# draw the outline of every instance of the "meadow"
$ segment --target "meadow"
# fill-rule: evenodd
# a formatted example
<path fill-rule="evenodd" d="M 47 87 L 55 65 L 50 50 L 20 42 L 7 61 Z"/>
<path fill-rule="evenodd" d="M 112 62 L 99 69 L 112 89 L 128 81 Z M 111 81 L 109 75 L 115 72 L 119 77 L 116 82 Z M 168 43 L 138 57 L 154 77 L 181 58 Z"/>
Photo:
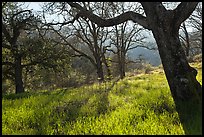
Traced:
<path fill-rule="evenodd" d="M 2 96 L 2 134 L 22 135 L 26 134 L 35 135 L 96 135 L 122 135 L 126 134 L 133 135 L 173 135 L 177 134 L 181 135 L 186 134 L 181 123 L 166 79 L 163 70 L 160 68 L 156 68 L 148 74 L 143 73 L 138 75 L 129 74 L 125 79 L 121 80 L 102 83 L 97 83 L 90 85 L 85 85 L 78 88 L 59 89 L 51 91 L 42 91 L 28 92 L 20 94 L 11 94 Z M 202 84 L 202 68 L 201 63 L 195 63 L 191 65 L 198 70 L 197 80 Z M 195 127 L 192 123 L 191 134 L 202 134 L 202 130 L 201 127 Z M 198 115 L 197 120 L 203 120 Z"/>

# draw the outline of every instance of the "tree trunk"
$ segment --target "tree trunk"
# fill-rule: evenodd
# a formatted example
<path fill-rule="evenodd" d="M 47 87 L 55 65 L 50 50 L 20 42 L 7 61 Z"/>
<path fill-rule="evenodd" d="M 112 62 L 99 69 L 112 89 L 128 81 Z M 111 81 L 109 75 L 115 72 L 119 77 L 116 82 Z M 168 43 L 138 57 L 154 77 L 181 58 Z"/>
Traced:
<path fill-rule="evenodd" d="M 120 77 L 122 80 L 125 76 L 125 52 L 123 49 L 121 53 L 121 57 L 120 60 L 121 58 L 120 63 L 120 68 L 121 66 L 120 73 Z"/>
<path fill-rule="evenodd" d="M 24 91 L 23 83 L 22 78 L 22 73 L 21 58 L 20 57 L 16 57 L 15 60 L 15 82 L 16 90 L 16 94 L 21 93 L 25 92 Z"/>
<path fill-rule="evenodd" d="M 154 25 L 152 31 L 154 36 L 157 43 L 160 56 L 163 66 L 166 77 L 175 103 L 177 112 L 178 112 L 181 123 L 182 123 L 185 134 L 193 134 L 198 134 L 202 132 L 201 128 L 202 122 L 198 120 L 195 122 L 196 119 L 200 118 L 202 114 L 201 111 L 202 110 L 200 106 L 202 99 L 202 88 L 200 84 L 196 79 L 197 71 L 188 64 L 186 56 L 184 50 L 181 45 L 179 38 L 179 29 L 172 26 L 173 19 L 172 21 L 164 22 Z M 192 124 L 196 126 L 195 127 L 197 131 L 194 133 L 190 130 Z"/>
<path fill-rule="evenodd" d="M 111 80 L 112 77 L 111 74 L 110 66 L 107 60 L 108 59 L 106 59 L 104 54 L 102 54 L 103 63 L 105 64 L 108 78 L 106 79 Z"/>
<path fill-rule="evenodd" d="M 97 71 L 98 77 L 99 82 L 103 82 L 104 80 L 103 70 L 102 67 L 98 67 Z"/>
<path fill-rule="evenodd" d="M 123 79 L 125 77 L 125 73 L 124 66 L 125 65 L 122 51 L 120 48 L 117 54 L 118 60 L 119 74 L 120 72 L 120 79 Z"/>
<path fill-rule="evenodd" d="M 108 61 L 105 61 L 106 71 L 107 69 L 107 74 L 108 78 L 106 79 L 111 80 L 112 78 L 110 67 L 108 63 L 106 62 Z"/>
<path fill-rule="evenodd" d="M 179 40 L 178 35 L 173 33 L 172 36 L 165 38 L 165 40 L 156 38 L 157 44 L 158 42 L 159 51 L 162 62 L 167 79 L 174 99 L 183 100 L 187 100 L 193 97 L 197 97 L 201 96 L 197 93 L 201 93 L 201 86 L 197 80 L 196 79 L 197 71 L 188 64 L 185 54 L 182 48 L 181 47 Z M 164 33 L 164 35 L 160 37 L 165 37 Z M 162 33 L 158 34 L 162 35 Z"/>
<path fill-rule="evenodd" d="M 186 101 L 193 98 L 196 99 L 200 100 L 201 92 L 201 87 L 200 83 L 196 80 L 197 71 L 188 64 L 187 59 L 185 55 L 185 53 L 182 47 L 179 39 L 179 35 L 178 28 L 174 28 L 171 23 L 173 22 L 164 22 L 162 27 L 157 27 L 161 25 L 159 24 L 153 28 L 153 34 L 156 40 L 158 46 L 159 52 L 164 69 L 168 83 L 169 84 L 172 95 L 175 101 L 178 100 L 182 100 Z"/>
<path fill-rule="evenodd" d="M 103 82 L 104 80 L 103 68 L 101 59 L 100 58 L 99 56 L 97 59 L 96 57 L 96 66 L 98 78 L 99 82 Z"/>

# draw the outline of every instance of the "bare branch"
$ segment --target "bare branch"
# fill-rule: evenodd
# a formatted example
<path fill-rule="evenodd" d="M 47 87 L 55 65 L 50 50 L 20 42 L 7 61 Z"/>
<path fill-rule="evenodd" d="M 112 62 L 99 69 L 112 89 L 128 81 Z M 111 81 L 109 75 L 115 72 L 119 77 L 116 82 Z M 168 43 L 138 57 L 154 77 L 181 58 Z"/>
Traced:
<path fill-rule="evenodd" d="M 70 2 L 67 3 L 72 7 L 79 9 L 80 11 L 72 21 L 72 22 L 75 21 L 75 18 L 83 17 L 87 18 L 98 25 L 100 27 L 107 27 L 116 25 L 120 24 L 129 20 L 133 20 L 132 21 L 141 25 L 145 28 L 148 29 L 150 29 L 150 27 L 149 27 L 147 22 L 146 17 L 145 17 L 140 14 L 136 13 L 132 11 L 129 11 L 119 15 L 119 16 L 113 18 L 107 19 L 103 19 L 100 17 L 87 10 L 80 5 L 76 3 Z"/>
<path fill-rule="evenodd" d="M 89 56 L 83 52 L 75 48 L 71 43 L 67 41 L 65 37 L 63 36 L 57 31 L 53 28 L 53 30 L 57 35 L 58 33 L 58 37 L 59 35 L 61 39 L 62 38 L 65 43 L 61 43 L 61 44 L 68 45 L 70 47 L 76 52 L 80 54 L 80 56 L 84 56 L 85 58 L 89 59 L 89 60 L 96 68 L 96 64 L 94 60 Z"/>
<path fill-rule="evenodd" d="M 12 19 L 16 16 L 20 14 L 25 12 L 29 12 L 29 14 L 31 14 L 31 10 L 23 10 L 18 12 L 14 14 L 13 13 Z"/>
<path fill-rule="evenodd" d="M 139 47 L 145 48 L 149 50 L 156 50 L 158 48 L 152 47 L 153 48 L 142 45 L 138 45 L 133 47 L 132 47 L 127 50 L 131 50 Z"/>

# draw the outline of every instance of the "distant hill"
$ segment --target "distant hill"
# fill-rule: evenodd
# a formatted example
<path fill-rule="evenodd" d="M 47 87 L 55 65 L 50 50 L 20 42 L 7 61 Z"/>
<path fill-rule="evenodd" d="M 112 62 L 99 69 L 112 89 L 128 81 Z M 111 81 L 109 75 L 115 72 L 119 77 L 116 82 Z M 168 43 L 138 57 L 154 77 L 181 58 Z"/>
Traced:
<path fill-rule="evenodd" d="M 149 50 L 145 48 L 135 48 L 137 49 L 133 49 L 128 52 L 128 56 L 132 59 L 137 59 L 141 54 L 143 58 L 152 65 L 155 66 L 157 66 L 161 64 L 161 61 L 160 56 L 158 50 Z M 195 55 L 201 53 L 203 53 L 202 52 L 201 48 L 194 48 L 197 47 L 202 47 L 202 33 L 198 31 L 196 32 L 189 32 L 190 39 L 191 41 L 191 45 L 193 45 L 194 49 L 190 51 L 195 53 L 193 54 Z M 149 47 L 157 47 L 156 42 L 152 35 L 152 33 L 145 33 L 145 34 L 148 38 L 146 40 L 146 45 Z M 184 34 L 181 30 L 180 34 L 183 36 Z"/>
<path fill-rule="evenodd" d="M 134 49 L 130 51 L 129 51 L 128 55 L 131 59 L 135 60 L 133 59 L 137 59 L 141 54 L 143 58 L 152 65 L 155 66 L 157 66 L 161 64 L 161 61 L 160 56 L 158 50 L 150 50 L 143 48 L 137 48 L 135 49 Z"/>

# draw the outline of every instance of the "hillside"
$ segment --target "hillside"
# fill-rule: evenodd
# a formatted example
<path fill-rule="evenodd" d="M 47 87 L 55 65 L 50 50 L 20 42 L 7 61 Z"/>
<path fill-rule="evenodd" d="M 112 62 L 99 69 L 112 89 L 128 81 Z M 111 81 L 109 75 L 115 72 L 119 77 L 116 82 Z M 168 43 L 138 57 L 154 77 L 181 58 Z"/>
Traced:
<path fill-rule="evenodd" d="M 155 66 L 157 66 L 161 64 L 161 60 L 159 55 L 158 50 L 150 50 L 143 48 L 139 48 L 141 47 L 134 49 L 133 50 L 129 52 L 129 55 L 132 60 L 138 59 L 141 54 L 143 58 L 152 65 Z M 151 46 L 150 44 L 149 48 Z M 156 47 L 155 45 L 154 47 Z"/>
<path fill-rule="evenodd" d="M 130 75 L 123 80 L 116 82 L 109 82 L 101 84 L 97 83 L 87 86 L 83 86 L 79 88 L 61 89 L 53 91 L 38 91 L 30 93 L 25 93 L 17 95 L 13 94 L 9 95 L 4 95 L 2 98 L 2 135 L 13 134 L 30 134 L 38 135 L 47 134 L 51 135 L 72 134 L 120 134 L 143 135 L 148 134 L 152 135 L 163 134 L 186 134 L 181 124 L 165 77 L 160 67 L 154 68 L 152 72 L 148 74 Z M 197 78 L 202 85 L 202 67 L 201 63 L 195 63 L 191 65 L 198 69 L 198 74 Z M 195 127 L 192 122 L 192 127 L 189 129 L 192 134 L 201 134 L 201 127 Z M 195 120 L 200 121 L 199 117 Z"/>

